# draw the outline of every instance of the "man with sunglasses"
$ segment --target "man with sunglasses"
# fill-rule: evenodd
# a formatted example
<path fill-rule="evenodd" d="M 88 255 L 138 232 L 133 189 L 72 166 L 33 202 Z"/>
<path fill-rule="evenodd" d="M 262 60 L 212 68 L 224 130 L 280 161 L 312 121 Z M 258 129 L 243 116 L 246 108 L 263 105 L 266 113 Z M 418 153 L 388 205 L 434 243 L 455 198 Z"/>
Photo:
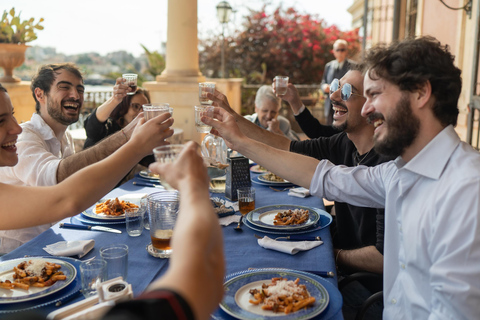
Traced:
<path fill-rule="evenodd" d="M 324 113 L 327 125 L 331 125 L 333 122 L 333 116 L 334 112 L 331 104 L 330 97 L 330 85 L 334 79 L 341 79 L 346 73 L 349 69 L 350 62 L 347 58 L 348 50 L 348 42 L 342 39 L 335 40 L 333 47 L 333 54 L 336 59 L 329 62 L 325 65 L 321 86 L 322 91 L 326 94 L 324 109 Z M 319 136 L 309 136 L 311 138 L 315 138 Z"/>

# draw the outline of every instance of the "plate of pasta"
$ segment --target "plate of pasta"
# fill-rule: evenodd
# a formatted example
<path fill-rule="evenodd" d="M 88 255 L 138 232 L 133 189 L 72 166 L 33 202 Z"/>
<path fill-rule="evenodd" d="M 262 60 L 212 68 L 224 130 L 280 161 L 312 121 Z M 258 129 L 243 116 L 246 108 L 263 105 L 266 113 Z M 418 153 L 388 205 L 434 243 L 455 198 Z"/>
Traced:
<path fill-rule="evenodd" d="M 226 313 L 240 319 L 255 319 L 262 318 L 284 320 L 297 320 L 310 319 L 320 314 L 327 308 L 330 299 L 327 289 L 313 276 L 304 272 L 285 269 L 257 269 L 246 272 L 242 272 L 224 282 L 225 294 L 220 306 Z"/>
<path fill-rule="evenodd" d="M 125 220 L 125 209 L 132 208 L 138 208 L 140 204 L 140 199 L 146 195 L 144 194 L 127 194 L 118 197 L 106 198 L 100 200 L 93 206 L 82 213 L 82 215 L 94 220 L 109 221 L 121 221 Z"/>
<path fill-rule="evenodd" d="M 73 265 L 66 261 L 55 259 L 39 257 L 29 257 L 16 259 L 0 262 L 0 304 L 6 304 L 22 302 L 41 298 L 59 291 L 68 286 L 76 277 L 77 273 L 76 269 Z"/>
<path fill-rule="evenodd" d="M 315 208 L 292 205 L 272 205 L 258 208 L 249 212 L 246 216 L 245 219 L 252 225 L 266 229 L 281 230 L 285 231 L 288 230 L 297 230 L 315 227 L 320 219 L 320 212 Z"/>

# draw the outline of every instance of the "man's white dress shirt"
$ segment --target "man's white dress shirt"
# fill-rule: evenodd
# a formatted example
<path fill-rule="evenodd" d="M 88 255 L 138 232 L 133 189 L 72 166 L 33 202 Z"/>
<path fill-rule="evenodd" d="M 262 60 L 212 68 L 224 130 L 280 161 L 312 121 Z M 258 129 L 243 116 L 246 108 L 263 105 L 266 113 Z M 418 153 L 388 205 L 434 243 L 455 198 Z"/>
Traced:
<path fill-rule="evenodd" d="M 49 186 L 57 184 L 57 169 L 61 159 L 73 154 L 74 150 L 73 140 L 69 133 L 66 131 L 61 142 L 57 139 L 53 131 L 38 114 L 34 113 L 30 121 L 20 124 L 23 130 L 18 139 L 17 144 L 17 152 L 19 160 L 18 164 L 13 167 L 0 167 L 0 181 L 6 184 L 30 186 Z M 47 224 L 35 227 L 13 230 L 4 230 L 0 231 L 0 253 L 7 253 L 33 238 L 49 228 L 52 224 Z M 48 214 L 48 212 L 39 212 L 39 214 Z"/>
<path fill-rule="evenodd" d="M 326 160 L 320 162 L 311 183 L 310 192 L 317 196 L 367 207 L 385 207 L 384 296 L 384 319 L 479 319 L 480 315 L 480 154 L 467 144 L 461 141 L 451 125 L 441 132 L 409 162 L 405 163 L 401 158 L 373 167 L 360 166 L 351 168 L 340 166 L 336 167 Z"/>

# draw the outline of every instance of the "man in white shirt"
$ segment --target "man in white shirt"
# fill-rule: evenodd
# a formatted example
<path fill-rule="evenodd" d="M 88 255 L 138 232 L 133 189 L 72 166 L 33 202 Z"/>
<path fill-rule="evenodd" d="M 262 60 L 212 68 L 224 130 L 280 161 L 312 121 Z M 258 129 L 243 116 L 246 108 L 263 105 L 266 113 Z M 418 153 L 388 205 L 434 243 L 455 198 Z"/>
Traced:
<path fill-rule="evenodd" d="M 384 319 L 476 319 L 480 313 L 480 182 L 480 154 L 469 145 L 461 141 L 454 129 L 458 115 L 458 100 L 461 90 L 461 71 L 453 64 L 454 58 L 446 48 L 431 36 L 394 43 L 387 47 L 378 46 L 370 50 L 366 58 L 367 69 L 364 82 L 364 94 L 367 100 L 361 113 L 375 126 L 374 138 L 376 150 L 386 155 L 397 156 L 396 160 L 373 167 L 358 166 L 354 167 L 335 166 L 327 161 L 321 161 L 273 148 L 245 137 L 236 126 L 233 117 L 221 108 L 215 108 L 215 116 L 219 121 L 205 117 L 202 121 L 215 127 L 230 147 L 279 175 L 301 186 L 309 188 L 313 195 L 366 207 L 385 207 L 384 296 Z M 294 164 L 297 170 L 289 170 Z"/>
<path fill-rule="evenodd" d="M 93 147 L 75 154 L 72 137 L 66 130 L 69 125 L 77 121 L 84 101 L 84 91 L 83 78 L 80 70 L 73 64 L 69 63 L 44 65 L 33 78 L 31 88 L 36 104 L 36 111 L 29 122 L 21 124 L 23 131 L 20 135 L 17 144 L 17 149 L 19 160 L 17 166 L 0 168 L 0 181 L 5 184 L 36 186 L 50 186 L 56 184 L 82 168 L 103 159 L 115 151 L 129 139 L 138 120 L 133 122 L 121 131 L 105 139 Z M 7 253 L 46 230 L 52 225 L 47 225 L 17 230 L 0 231 L 0 253 Z M 128 87 L 118 83 L 114 88 L 114 93 L 120 101 L 127 93 Z"/>

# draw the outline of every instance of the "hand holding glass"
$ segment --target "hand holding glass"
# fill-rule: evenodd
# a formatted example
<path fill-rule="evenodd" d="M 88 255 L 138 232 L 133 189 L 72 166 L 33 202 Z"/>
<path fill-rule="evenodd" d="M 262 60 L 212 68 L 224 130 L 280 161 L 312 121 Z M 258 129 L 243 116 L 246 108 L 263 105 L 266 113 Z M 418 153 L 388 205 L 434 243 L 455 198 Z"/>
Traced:
<path fill-rule="evenodd" d="M 210 106 L 196 106 L 194 107 L 195 113 L 195 125 L 197 132 L 204 133 L 209 133 L 212 128 L 211 126 L 207 125 L 201 121 L 201 117 L 205 115 L 211 118 L 213 118 L 213 113 L 214 107 Z"/>
<path fill-rule="evenodd" d="M 201 83 L 199 83 L 199 100 L 201 105 L 212 105 L 213 101 L 207 98 L 207 93 L 209 93 L 214 94 L 215 90 L 215 83 L 205 82 Z"/>
<path fill-rule="evenodd" d="M 289 77 L 285 76 L 277 76 L 274 78 L 275 84 L 275 88 L 276 94 L 280 95 L 284 95 L 287 93 L 287 89 L 288 85 Z"/>
<path fill-rule="evenodd" d="M 155 117 L 164 113 L 169 112 L 172 117 L 173 115 L 173 108 L 169 107 L 169 103 L 157 103 L 155 104 L 145 104 L 141 107 L 143 107 L 144 117 L 146 121 L 147 121 Z"/>
<path fill-rule="evenodd" d="M 165 163 L 173 163 L 177 158 L 185 146 L 183 144 L 171 145 L 167 145 L 158 147 L 152 150 L 154 154 L 156 162 Z M 159 182 L 168 190 L 174 190 L 165 180 L 162 176 Z"/>

